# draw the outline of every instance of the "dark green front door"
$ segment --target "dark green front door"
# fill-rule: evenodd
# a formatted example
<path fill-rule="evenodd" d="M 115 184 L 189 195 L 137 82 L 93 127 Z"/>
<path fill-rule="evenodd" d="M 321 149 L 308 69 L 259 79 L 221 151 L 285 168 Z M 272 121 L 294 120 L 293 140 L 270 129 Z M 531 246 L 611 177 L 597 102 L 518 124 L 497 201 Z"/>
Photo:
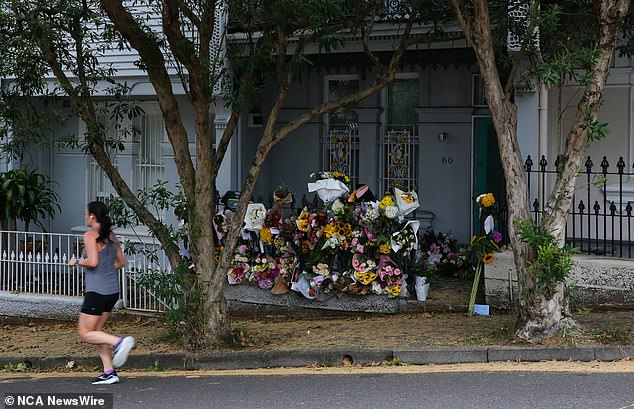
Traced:
<path fill-rule="evenodd" d="M 474 199 L 481 194 L 492 192 L 498 204 L 504 200 L 505 191 L 505 187 L 502 165 L 495 131 L 490 117 L 474 117 L 473 124 L 474 124 L 473 169 L 473 230 L 473 234 L 481 234 L 481 223 L 479 215 L 479 208 Z"/>

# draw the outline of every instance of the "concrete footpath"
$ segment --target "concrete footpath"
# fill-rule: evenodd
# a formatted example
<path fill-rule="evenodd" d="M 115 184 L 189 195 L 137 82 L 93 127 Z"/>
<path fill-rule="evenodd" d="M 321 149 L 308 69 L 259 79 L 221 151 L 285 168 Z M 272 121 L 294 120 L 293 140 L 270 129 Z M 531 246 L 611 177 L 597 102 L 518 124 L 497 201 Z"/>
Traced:
<path fill-rule="evenodd" d="M 562 348 L 518 347 L 470 347 L 448 348 L 408 349 L 389 350 L 385 349 L 337 349 L 308 351 L 303 350 L 249 351 L 218 352 L 200 355 L 176 354 L 153 354 L 131 355 L 126 365 L 127 369 L 145 369 L 226 370 L 282 367 L 325 366 L 341 366 L 344 355 L 351 355 L 355 364 L 368 364 L 385 362 L 395 364 L 401 363 L 418 365 L 433 364 L 481 363 L 513 361 L 517 362 L 560 361 L 613 361 L 634 358 L 634 346 L 598 346 L 596 347 Z M 93 368 L 101 365 L 98 357 L 50 357 L 17 356 L 13 357 L 0 357 L 0 369 L 9 364 L 15 365 L 22 362 L 29 368 L 36 369 Z"/>

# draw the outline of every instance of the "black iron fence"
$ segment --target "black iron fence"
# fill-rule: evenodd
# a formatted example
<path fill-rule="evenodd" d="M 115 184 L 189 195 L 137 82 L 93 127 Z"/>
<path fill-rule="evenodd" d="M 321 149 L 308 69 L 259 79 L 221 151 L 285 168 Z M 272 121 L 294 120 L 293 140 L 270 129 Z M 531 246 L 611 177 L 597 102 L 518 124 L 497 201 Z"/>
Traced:
<path fill-rule="evenodd" d="M 614 166 L 604 157 L 598 166 L 588 157 L 577 178 L 577 184 L 572 199 L 572 206 L 566 227 L 566 241 L 583 253 L 615 257 L 632 258 L 633 249 L 632 234 L 632 205 L 630 200 L 634 200 L 634 190 L 628 192 L 628 181 L 634 174 L 621 156 Z M 543 155 L 536 167 L 529 155 L 525 164 L 534 221 L 539 222 L 543 216 L 544 208 L 556 179 L 559 162 L 555 161 L 551 166 Z"/>

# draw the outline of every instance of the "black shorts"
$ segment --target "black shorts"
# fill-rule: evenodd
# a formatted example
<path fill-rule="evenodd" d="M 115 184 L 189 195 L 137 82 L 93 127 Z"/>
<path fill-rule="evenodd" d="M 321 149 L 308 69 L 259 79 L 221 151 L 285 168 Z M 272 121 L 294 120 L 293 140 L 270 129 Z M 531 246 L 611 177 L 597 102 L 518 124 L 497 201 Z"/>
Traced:
<path fill-rule="evenodd" d="M 106 312 L 111 312 L 114 306 L 119 298 L 119 293 L 112 294 L 108 295 L 104 295 L 93 292 L 86 292 L 84 300 L 81 310 L 81 312 L 86 314 L 99 316 Z"/>

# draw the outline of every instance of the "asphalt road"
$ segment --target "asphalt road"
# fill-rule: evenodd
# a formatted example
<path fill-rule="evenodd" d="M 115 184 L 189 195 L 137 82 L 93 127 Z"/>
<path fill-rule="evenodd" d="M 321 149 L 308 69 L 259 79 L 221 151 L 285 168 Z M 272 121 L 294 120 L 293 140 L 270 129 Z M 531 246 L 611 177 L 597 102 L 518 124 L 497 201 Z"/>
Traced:
<path fill-rule="evenodd" d="M 6 376 L 0 377 L 0 399 L 11 393 L 76 392 L 113 393 L 114 408 L 359 408 L 367 409 L 374 408 L 572 408 L 613 409 L 634 408 L 634 373 L 601 373 L 595 374 L 544 372 L 459 372 L 449 373 L 382 374 L 378 373 L 325 375 L 321 374 L 296 375 L 186 376 L 139 376 L 123 377 L 120 385 L 94 386 L 89 383 L 90 377 L 39 377 L 28 379 Z"/>

